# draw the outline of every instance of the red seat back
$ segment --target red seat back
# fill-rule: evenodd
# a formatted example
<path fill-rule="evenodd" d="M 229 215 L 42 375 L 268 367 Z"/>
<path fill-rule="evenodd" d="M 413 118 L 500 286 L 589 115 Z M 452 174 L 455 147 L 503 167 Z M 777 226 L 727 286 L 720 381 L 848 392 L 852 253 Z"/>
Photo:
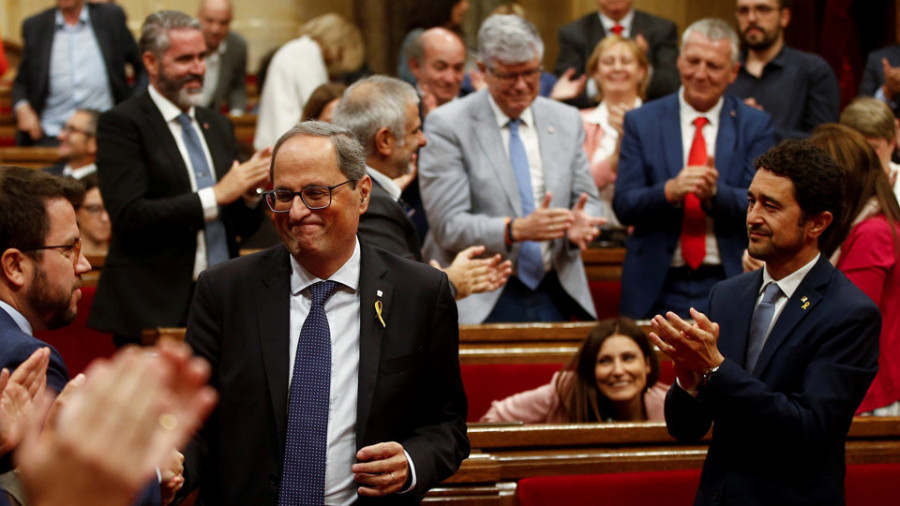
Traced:
<path fill-rule="evenodd" d="M 468 402 L 468 422 L 476 422 L 485 414 L 494 400 L 500 400 L 513 394 L 538 387 L 549 382 L 554 374 L 562 368 L 564 364 L 479 364 L 475 365 L 461 365 L 462 378 Z"/>
<path fill-rule="evenodd" d="M 54 330 L 36 331 L 35 336 L 51 345 L 61 354 L 71 376 L 73 377 L 84 370 L 90 362 L 99 357 L 110 357 L 117 351 L 110 334 L 101 332 L 87 327 L 87 320 L 97 287 L 91 286 L 83 286 L 81 299 L 78 304 L 78 312 L 75 320 L 68 326 Z"/>

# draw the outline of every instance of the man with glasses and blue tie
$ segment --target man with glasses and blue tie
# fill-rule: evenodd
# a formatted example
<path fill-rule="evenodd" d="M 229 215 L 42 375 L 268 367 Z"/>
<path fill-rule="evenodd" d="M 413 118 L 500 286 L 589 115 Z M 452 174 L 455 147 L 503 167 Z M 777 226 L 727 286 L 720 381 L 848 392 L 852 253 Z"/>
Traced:
<path fill-rule="evenodd" d="M 160 326 L 184 326 L 194 284 L 200 272 L 238 254 L 237 237 L 247 237 L 258 227 L 263 215 L 254 189 L 267 184 L 268 149 L 258 151 L 246 164 L 235 163 L 236 145 L 231 121 L 217 113 L 197 106 L 202 94 L 207 49 L 198 20 L 176 11 L 162 11 L 149 15 L 144 23 L 139 44 L 150 81 L 148 91 L 123 103 L 101 116 L 97 133 L 100 188 L 114 228 L 108 254 L 89 321 L 91 327 L 113 333 L 117 345 L 140 341 L 141 330 Z"/>
<path fill-rule="evenodd" d="M 730 504 L 844 505 L 845 439 L 854 415 L 877 371 L 881 317 L 875 304 L 827 260 L 819 246 L 830 243 L 843 216 L 843 171 L 828 153 L 804 141 L 788 140 L 753 161 L 757 170 L 747 192 L 746 228 L 751 256 L 766 263 L 764 268 L 730 278 L 715 285 L 710 293 L 708 314 L 691 309 L 692 324 L 671 311 L 653 318 L 651 340 L 674 361 L 677 380 L 666 396 L 665 417 L 669 433 L 683 441 L 699 441 L 713 424 L 713 432 L 694 505 Z"/>
<path fill-rule="evenodd" d="M 478 35 L 479 64 L 488 88 L 436 109 L 428 116 L 426 132 L 427 144 L 420 152 L 419 176 L 423 202 L 430 226 L 425 243 L 425 256 L 445 265 L 462 249 L 474 244 L 486 245 L 485 255 L 500 254 L 513 260 L 515 271 L 502 290 L 475 294 L 458 302 L 461 323 L 528 321 L 564 321 L 596 318 L 580 253 L 599 233 L 598 226 L 604 224 L 594 184 L 583 147 L 584 131 L 577 109 L 538 96 L 543 43 L 533 24 L 515 15 L 493 15 L 483 22 Z"/>
<path fill-rule="evenodd" d="M 418 504 L 429 489 L 453 474 L 469 451 L 465 420 L 467 406 L 459 371 L 457 313 L 445 273 L 370 245 L 357 235 L 360 216 L 368 209 L 373 183 L 366 171 L 364 150 L 350 131 L 326 123 L 304 121 L 285 133 L 275 145 L 271 170 L 273 189 L 264 195 L 282 244 L 230 262 L 200 275 L 185 338 L 198 355 L 213 363 L 211 383 L 219 392 L 218 407 L 185 453 L 185 493 L 199 484 L 203 504 L 230 505 L 285 505 Z"/>

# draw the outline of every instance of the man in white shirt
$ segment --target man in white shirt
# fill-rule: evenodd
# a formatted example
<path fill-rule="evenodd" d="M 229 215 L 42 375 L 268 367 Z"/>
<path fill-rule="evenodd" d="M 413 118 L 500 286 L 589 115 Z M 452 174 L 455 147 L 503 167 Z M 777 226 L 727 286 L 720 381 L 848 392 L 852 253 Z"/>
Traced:
<path fill-rule="evenodd" d="M 97 110 L 78 110 L 69 118 L 59 134 L 59 145 L 56 150 L 61 161 L 51 166 L 42 169 L 57 176 L 69 176 L 79 180 L 96 171 L 95 161 L 97 152 L 96 131 L 99 114 Z"/>
<path fill-rule="evenodd" d="M 202 270 L 238 254 L 238 237 L 248 237 L 263 219 L 255 189 L 267 184 L 268 150 L 258 152 L 247 162 L 238 165 L 232 122 L 218 113 L 197 106 L 204 81 L 206 47 L 199 23 L 185 13 L 162 11 L 149 15 L 143 26 L 140 46 L 151 84 L 148 91 L 127 101 L 101 116 L 98 127 L 98 169 L 101 192 L 113 226 L 113 234 L 88 325 L 113 334 L 118 344 L 139 342 L 142 330 L 159 326 L 184 326 L 195 280 Z"/>

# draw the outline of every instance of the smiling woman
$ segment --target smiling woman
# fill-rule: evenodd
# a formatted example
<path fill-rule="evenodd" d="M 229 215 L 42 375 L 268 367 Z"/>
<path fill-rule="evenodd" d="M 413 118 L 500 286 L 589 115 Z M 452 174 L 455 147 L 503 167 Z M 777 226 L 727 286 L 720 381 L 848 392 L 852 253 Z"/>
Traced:
<path fill-rule="evenodd" d="M 527 423 L 571 423 L 609 421 L 664 421 L 663 406 L 668 385 L 658 384 L 660 366 L 647 337 L 639 326 L 629 319 L 620 317 L 601 321 L 593 328 L 580 349 L 560 372 L 555 374 L 551 382 L 536 389 L 519 393 L 502 400 L 493 402 L 491 408 L 479 421 L 486 422 L 521 421 Z"/>

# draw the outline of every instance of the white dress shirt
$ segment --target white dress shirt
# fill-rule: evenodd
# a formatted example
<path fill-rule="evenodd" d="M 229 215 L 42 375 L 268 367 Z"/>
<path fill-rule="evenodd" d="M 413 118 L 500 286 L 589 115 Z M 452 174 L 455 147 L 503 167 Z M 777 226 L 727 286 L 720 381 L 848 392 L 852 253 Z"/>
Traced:
<path fill-rule="evenodd" d="M 526 152 L 530 169 L 531 183 L 535 209 L 539 208 L 543 201 L 546 190 L 543 168 L 538 135 L 530 105 L 522 113 L 519 118 L 521 122 L 518 131 Z M 495 102 L 492 96 L 488 94 L 489 102 L 497 121 L 497 125 L 500 130 L 506 156 L 509 160 L 509 152 L 510 134 L 508 124 L 510 120 Z M 552 269 L 552 254 L 549 241 L 540 241 L 542 261 L 545 272 Z"/>
<path fill-rule="evenodd" d="M 709 110 L 705 112 L 696 111 L 691 105 L 686 102 L 683 95 L 684 91 L 683 87 L 678 91 L 681 138 L 683 149 L 683 168 L 687 164 L 696 129 L 693 123 L 695 119 L 702 116 L 708 120 L 702 131 L 707 150 L 708 157 L 714 157 L 717 134 L 720 122 L 720 115 L 724 101 L 721 97 L 717 103 Z M 703 265 L 721 265 L 721 261 L 712 217 L 706 216 L 706 254 L 702 262 Z M 672 260 L 671 267 L 680 267 L 685 265 L 681 250 L 681 242 L 679 238 Z"/>
<path fill-rule="evenodd" d="M 207 107 L 212 107 L 216 90 L 218 87 L 221 70 L 223 56 L 226 50 L 227 43 L 227 39 L 223 39 L 216 50 L 209 52 L 205 60 L 205 71 L 201 96 L 201 104 Z"/>
<path fill-rule="evenodd" d="M 350 468 L 356 461 L 356 436 L 358 393 L 360 314 L 359 282 L 360 276 L 360 247 L 357 239 L 351 258 L 328 279 L 339 284 L 334 293 L 325 303 L 324 307 L 329 327 L 332 346 L 332 355 L 325 481 L 325 505 L 353 505 L 357 499 L 357 487 Z M 311 294 L 306 292 L 307 288 L 321 280 L 307 271 L 291 256 L 289 363 L 288 379 L 290 385 L 302 326 L 308 315 L 311 305 Z M 415 474 L 413 462 L 406 453 L 413 482 L 407 491 L 415 487 Z"/>
<path fill-rule="evenodd" d="M 96 172 L 96 164 L 94 163 L 88 164 L 80 167 L 74 170 L 67 162 L 63 168 L 62 176 L 72 177 L 76 179 L 80 180 L 92 173 Z"/>
<path fill-rule="evenodd" d="M 195 174 L 188 152 L 183 140 L 181 124 L 176 120 L 183 111 L 161 94 L 151 85 L 148 89 L 150 97 L 162 115 L 172 135 L 185 164 L 192 191 L 197 193 L 200 199 L 206 222 L 218 218 L 219 212 L 214 191 L 212 187 L 205 188 L 198 191 Z M 208 264 L 206 249 L 205 231 L 201 230 L 197 232 L 197 243 L 193 273 L 193 279 L 196 280 L 201 272 L 207 268 Z M 197 121 L 195 115 L 195 110 L 192 106 L 186 113 L 190 118 L 202 146 L 213 180 L 216 179 L 215 167 L 201 126 Z"/>

